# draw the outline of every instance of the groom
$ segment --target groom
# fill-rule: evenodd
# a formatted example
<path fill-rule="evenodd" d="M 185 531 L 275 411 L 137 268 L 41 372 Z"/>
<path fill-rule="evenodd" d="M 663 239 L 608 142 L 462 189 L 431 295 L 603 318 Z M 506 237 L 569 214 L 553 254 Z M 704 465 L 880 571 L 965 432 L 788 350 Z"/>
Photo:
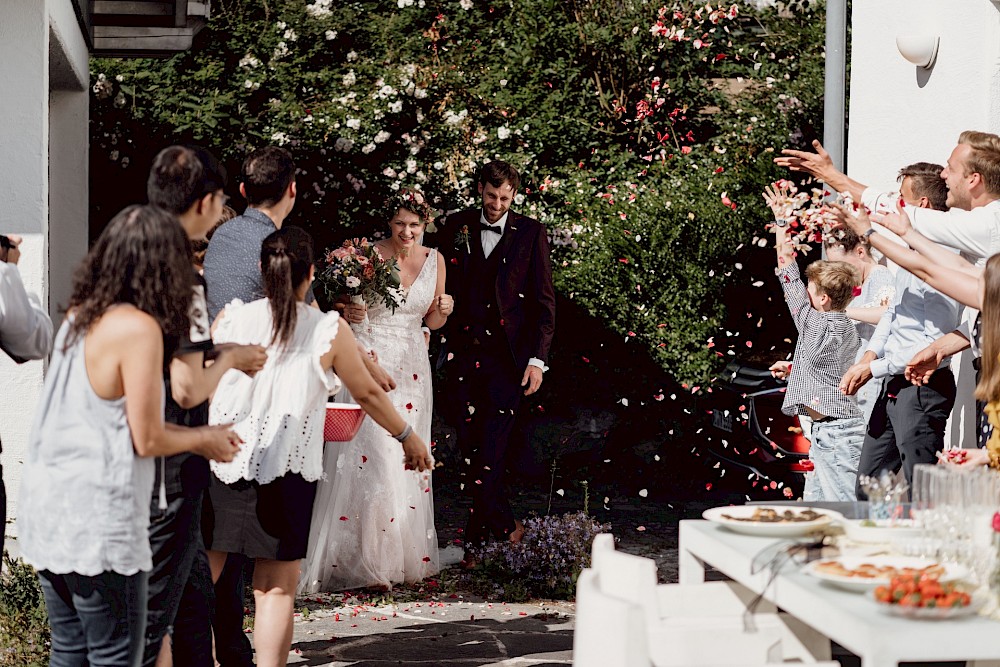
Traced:
<path fill-rule="evenodd" d="M 460 412 L 458 422 L 459 444 L 466 462 L 465 485 L 473 500 L 465 535 L 465 567 L 476 564 L 471 550 L 491 538 L 520 541 L 525 529 L 512 513 L 504 483 L 507 450 L 522 397 L 535 393 L 542 383 L 554 331 L 555 303 L 546 230 L 539 222 L 509 210 L 521 182 L 517 169 L 499 159 L 482 166 L 478 187 L 483 206 L 449 215 L 440 247 L 447 260 L 447 293 L 454 295 L 455 309 L 449 324 L 450 376 L 457 381 Z M 455 233 L 454 244 L 447 242 L 449 233 Z"/>

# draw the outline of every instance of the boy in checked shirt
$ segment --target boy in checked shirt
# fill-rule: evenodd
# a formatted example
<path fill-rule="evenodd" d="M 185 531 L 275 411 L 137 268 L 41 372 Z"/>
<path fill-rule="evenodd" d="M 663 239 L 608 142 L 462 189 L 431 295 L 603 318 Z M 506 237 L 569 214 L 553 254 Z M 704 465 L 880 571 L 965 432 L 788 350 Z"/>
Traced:
<path fill-rule="evenodd" d="M 853 365 L 861 341 L 856 328 L 845 312 L 860 281 L 857 270 L 847 262 L 815 261 L 806 268 L 807 284 L 803 284 L 785 221 L 779 219 L 773 226 L 776 240 L 777 266 L 776 274 L 781 284 L 798 336 L 782 409 L 786 415 L 807 415 L 812 421 L 810 456 L 815 471 L 807 473 L 803 501 L 854 501 L 858 466 L 866 427 L 855 397 L 844 395 L 839 388 L 844 373 Z"/>

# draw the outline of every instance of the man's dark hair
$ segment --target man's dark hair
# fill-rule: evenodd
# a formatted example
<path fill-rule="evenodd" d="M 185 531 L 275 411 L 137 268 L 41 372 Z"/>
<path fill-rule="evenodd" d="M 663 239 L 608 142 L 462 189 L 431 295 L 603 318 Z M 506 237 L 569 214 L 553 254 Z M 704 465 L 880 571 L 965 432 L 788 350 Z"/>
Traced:
<path fill-rule="evenodd" d="M 948 191 L 945 181 L 940 175 L 944 168 L 940 165 L 924 162 L 919 162 L 904 167 L 900 170 L 897 179 L 900 183 L 906 177 L 910 177 L 914 196 L 919 197 L 927 197 L 932 209 L 944 211 L 948 209 L 946 202 Z"/>
<path fill-rule="evenodd" d="M 255 207 L 264 207 L 273 205 L 280 201 L 289 185 L 293 182 L 295 174 L 295 165 L 291 154 L 285 149 L 275 146 L 268 146 L 253 151 L 244 161 L 242 167 L 242 181 L 248 203 Z"/>
<path fill-rule="evenodd" d="M 188 239 L 173 213 L 154 205 L 133 205 L 124 209 L 113 218 L 75 272 L 72 295 L 67 309 L 74 312 L 67 339 L 67 347 L 87 332 L 90 328 L 109 308 L 120 303 L 131 304 L 154 318 L 166 337 L 180 337 L 190 328 L 189 311 L 192 299 L 191 253 Z"/>
<path fill-rule="evenodd" d="M 519 188 L 520 182 L 520 176 L 518 170 L 507 162 L 499 160 L 495 160 L 484 165 L 481 170 L 479 176 L 479 183 L 484 186 L 489 184 L 499 189 L 506 181 L 511 187 L 515 191 Z"/>
<path fill-rule="evenodd" d="M 227 178 L 225 169 L 212 154 L 203 148 L 195 146 L 174 146 L 164 148 L 155 158 L 147 180 L 147 196 L 151 204 L 159 206 L 176 215 L 182 214 L 190 209 L 193 204 L 206 195 L 226 188 Z"/>

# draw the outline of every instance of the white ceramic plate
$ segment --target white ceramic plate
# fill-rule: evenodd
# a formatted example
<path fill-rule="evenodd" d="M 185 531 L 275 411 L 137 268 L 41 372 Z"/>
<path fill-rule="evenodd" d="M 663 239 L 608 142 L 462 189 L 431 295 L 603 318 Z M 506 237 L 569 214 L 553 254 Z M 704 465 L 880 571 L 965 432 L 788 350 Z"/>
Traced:
<path fill-rule="evenodd" d="M 720 525 L 734 532 L 750 535 L 770 537 L 800 537 L 820 530 L 843 517 L 837 512 L 804 506 L 792 505 L 782 506 L 746 505 L 744 506 L 731 506 L 711 508 L 703 512 L 703 518 Z M 823 515 L 813 521 L 772 523 L 744 520 L 738 518 L 750 519 L 755 511 L 762 509 L 772 509 L 780 513 L 790 511 L 798 514 L 808 509 Z"/>
<path fill-rule="evenodd" d="M 863 525 L 870 522 L 858 520 L 845 520 L 841 524 L 848 539 L 854 542 L 862 543 L 887 544 L 900 540 L 919 538 L 922 534 L 921 528 L 912 520 L 898 520 L 893 523 L 886 521 L 879 521 L 872 525 Z"/>
<path fill-rule="evenodd" d="M 818 569 L 820 563 L 836 562 L 847 569 L 854 570 L 865 564 L 883 567 L 922 569 L 937 564 L 934 560 L 920 558 L 885 555 L 875 556 L 846 556 L 822 559 L 811 562 L 803 568 L 804 572 L 828 584 L 853 592 L 867 592 L 880 585 L 887 585 L 893 575 L 889 574 L 878 577 L 864 578 L 853 576 L 844 576 Z M 944 564 L 944 573 L 938 578 L 943 582 L 955 581 L 967 577 L 968 571 L 965 567 L 953 564 Z"/>
<path fill-rule="evenodd" d="M 989 597 L 985 594 L 980 592 L 972 593 L 970 604 L 963 607 L 937 607 L 933 608 L 919 607 L 904 607 L 897 604 L 891 604 L 875 601 L 877 606 L 881 611 L 890 615 L 914 619 L 935 620 L 944 620 L 965 617 L 975 615 L 984 605 Z"/>

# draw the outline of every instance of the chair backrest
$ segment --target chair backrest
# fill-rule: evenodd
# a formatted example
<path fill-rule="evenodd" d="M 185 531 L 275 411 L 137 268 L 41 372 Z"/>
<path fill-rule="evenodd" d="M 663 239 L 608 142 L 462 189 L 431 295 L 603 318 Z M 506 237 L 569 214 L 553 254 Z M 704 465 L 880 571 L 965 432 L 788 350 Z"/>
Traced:
<path fill-rule="evenodd" d="M 594 568 L 600 576 L 599 582 L 601 591 L 608 595 L 634 604 L 641 608 L 648 626 L 655 627 L 660 619 L 656 589 L 658 582 L 656 563 L 650 559 L 612 550 L 601 551 Z"/>
<path fill-rule="evenodd" d="M 594 537 L 592 545 L 592 560 L 591 567 L 595 569 L 599 569 L 599 563 L 605 553 L 611 552 L 615 552 L 614 539 L 613 534 L 607 533 L 600 533 Z"/>
<path fill-rule="evenodd" d="M 600 576 L 594 569 L 584 569 L 577 580 L 576 611 L 573 650 L 573 663 L 575 667 L 606 667 L 610 665 L 625 667 L 652 667 L 648 651 L 648 641 L 642 611 L 637 605 L 606 594 L 601 590 Z"/>

